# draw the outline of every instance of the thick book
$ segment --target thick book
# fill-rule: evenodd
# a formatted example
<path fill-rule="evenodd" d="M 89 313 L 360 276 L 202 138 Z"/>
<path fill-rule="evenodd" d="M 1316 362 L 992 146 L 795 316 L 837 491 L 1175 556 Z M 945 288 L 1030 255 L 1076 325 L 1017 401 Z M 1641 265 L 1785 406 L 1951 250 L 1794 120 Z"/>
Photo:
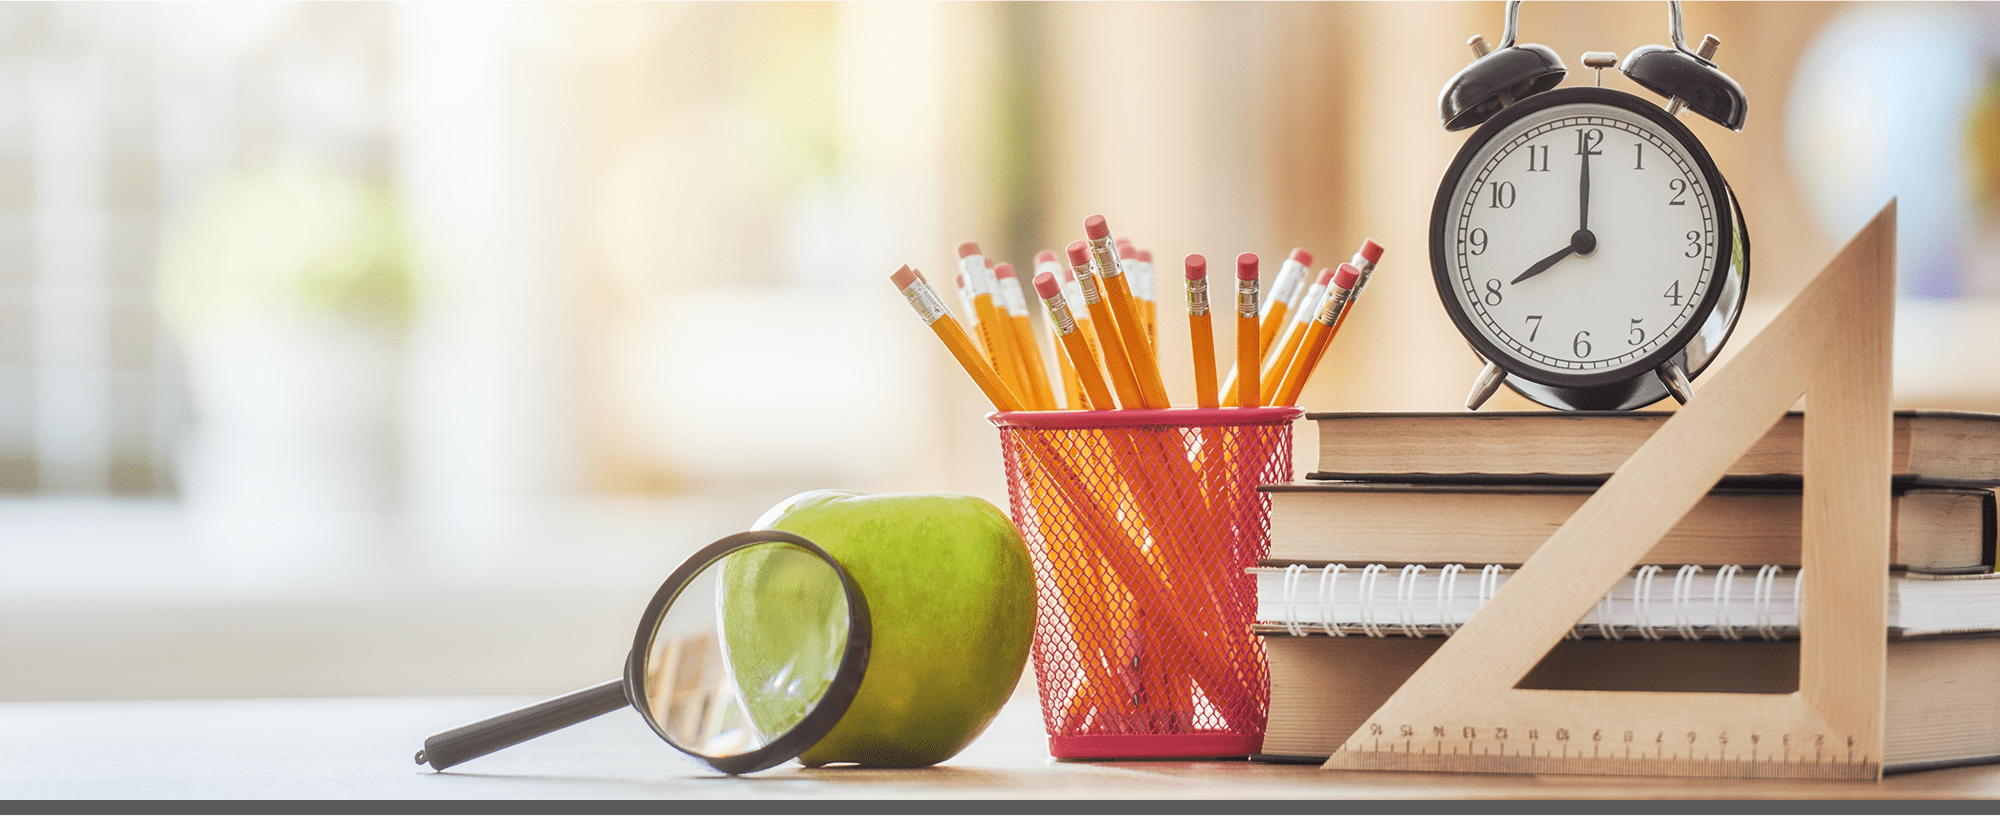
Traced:
<path fill-rule="evenodd" d="M 1265 565 L 1349 563 L 1459 563 L 1520 565 L 1595 492 L 1592 485 L 1408 484 L 1373 482 L 1303 482 L 1260 487 L 1269 498 L 1270 549 Z M 1720 565 L 1742 563 L 1799 565 L 1802 497 L 1798 480 L 1738 480 L 1712 490 L 1642 559 L 1643 563 Z M 1894 568 L 1921 572 L 1966 573 L 1992 571 L 1996 531 L 1994 491 L 1984 488 L 1901 485 L 1892 490 L 1890 560 Z"/>
<path fill-rule="evenodd" d="M 1268 635 L 1261 637 L 1266 649 L 1271 685 L 1268 721 L 1259 760 L 1321 763 L 1445 642 L 1441 639 Z M 2000 761 L 2000 718 L 1989 714 L 2000 695 L 2000 635 L 1986 634 L 1923 638 L 1891 638 L 1887 649 L 1884 771 L 1892 773 Z M 1690 692 L 1787 693 L 1798 689 L 1799 641 L 1563 640 L 1519 683 L 1518 688 Z M 1598 735 L 1615 749 L 1627 734 Z M 1650 745 L 1655 734 L 1629 735 Z"/>
<path fill-rule="evenodd" d="M 1448 636 L 1472 617 L 1510 580 L 1515 571 L 1494 565 L 1385 566 L 1335 564 L 1317 568 L 1303 566 L 1250 568 L 1256 584 L 1255 631 L 1266 633 L 1418 638 Z M 1625 576 L 1575 624 L 1570 634 L 1576 638 L 1721 640 L 1797 638 L 1799 629 L 1798 572 L 1773 565 L 1708 569 L 1694 564 L 1671 569 L 1648 564 Z M 1887 577 L 1887 627 L 1893 637 L 1913 637 L 2000 630 L 2000 573 L 1956 574 L 1893 573 Z"/>
<path fill-rule="evenodd" d="M 1481 476 L 1558 483 L 1597 482 L 1612 473 L 1673 414 L 1669 412 L 1532 412 L 1372 413 L 1307 413 L 1305 417 L 1318 423 L 1320 458 L 1309 479 L 1413 482 L 1478 480 Z M 1920 479 L 1930 484 L 2000 485 L 2000 415 L 1968 412 L 1898 411 L 1893 418 L 1891 471 L 1896 480 Z M 1802 473 L 1804 413 L 1787 413 L 1731 467 L 1726 476 L 1795 476 Z"/>

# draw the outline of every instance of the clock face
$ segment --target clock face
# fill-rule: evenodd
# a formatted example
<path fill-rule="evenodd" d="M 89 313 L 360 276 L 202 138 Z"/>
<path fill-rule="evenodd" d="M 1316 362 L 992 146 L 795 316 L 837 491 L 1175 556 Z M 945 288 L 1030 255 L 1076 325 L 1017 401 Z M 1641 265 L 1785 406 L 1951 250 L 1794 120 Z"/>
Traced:
<path fill-rule="evenodd" d="M 1483 355 L 1519 376 L 1550 385 L 1583 386 L 1619 381 L 1651 370 L 1685 346 L 1715 305 L 1718 275 L 1730 255 L 1732 238 L 1724 189 L 1712 161 L 1686 128 L 1640 97 L 1592 87 L 1547 91 L 1504 110 L 1481 128 L 1459 154 L 1442 184 L 1433 216 L 1433 266 L 1441 294 L 1459 328 Z"/>

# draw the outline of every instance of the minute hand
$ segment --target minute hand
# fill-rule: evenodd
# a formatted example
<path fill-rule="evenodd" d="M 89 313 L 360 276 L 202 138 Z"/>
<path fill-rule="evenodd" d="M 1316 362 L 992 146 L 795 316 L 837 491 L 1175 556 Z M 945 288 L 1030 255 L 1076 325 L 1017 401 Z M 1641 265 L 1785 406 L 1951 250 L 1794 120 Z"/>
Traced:
<path fill-rule="evenodd" d="M 1541 273 L 1550 268 L 1558 262 L 1571 255 L 1576 251 L 1574 243 L 1546 257 L 1537 262 L 1511 281 L 1510 284 L 1516 284 Z"/>

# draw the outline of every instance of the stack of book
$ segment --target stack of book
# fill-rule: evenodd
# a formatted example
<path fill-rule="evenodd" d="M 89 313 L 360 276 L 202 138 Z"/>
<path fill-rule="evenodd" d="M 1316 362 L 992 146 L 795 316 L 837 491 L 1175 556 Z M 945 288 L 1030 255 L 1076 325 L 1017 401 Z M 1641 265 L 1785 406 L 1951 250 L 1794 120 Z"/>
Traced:
<path fill-rule="evenodd" d="M 1430 414 L 1314 413 L 1321 442 L 1318 466 L 1305 482 L 1269 486 L 1271 548 L 1258 569 L 1257 631 L 1266 647 L 1273 690 L 1261 760 L 1321 762 L 1358 727 L 1672 414 L 1665 413 L 1495 412 Z M 1784 417 L 1518 685 L 1523 688 L 1782 693 L 1797 690 L 1803 448 L 1802 414 Z M 2000 718 L 1978 715 L 2000 700 L 2000 574 L 1995 574 L 1995 486 L 2000 484 L 2000 415 L 1951 412 L 1897 412 L 1893 430 L 1885 763 L 1887 771 L 2000 761 Z"/>

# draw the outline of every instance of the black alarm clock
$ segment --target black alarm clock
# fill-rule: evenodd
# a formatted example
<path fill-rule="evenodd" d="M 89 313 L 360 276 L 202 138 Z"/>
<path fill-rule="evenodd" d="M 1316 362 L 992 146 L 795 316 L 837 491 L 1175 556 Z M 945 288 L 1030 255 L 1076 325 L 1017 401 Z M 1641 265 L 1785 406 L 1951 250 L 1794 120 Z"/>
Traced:
<path fill-rule="evenodd" d="M 1749 271 L 1749 236 L 1733 193 L 1708 152 L 1677 116 L 1684 108 L 1740 132 L 1748 104 L 1741 88 L 1712 61 L 1719 40 L 1709 35 L 1695 51 L 1683 45 L 1679 3 L 1670 3 L 1671 46 L 1649 45 L 1629 53 L 1621 64 L 1612 53 L 1588 52 L 1583 61 L 1599 73 L 1608 66 L 1665 99 L 1665 104 L 1602 86 L 1557 87 L 1568 71 L 1547 47 L 1516 42 L 1519 1 L 1507 3 L 1504 37 L 1490 53 L 1480 37 L 1470 40 L 1477 59 L 1453 77 L 1440 94 L 1440 119 L 1448 131 L 1477 127 L 1442 176 L 1431 216 L 1430 251 L 1435 283 L 1446 312 L 1485 364 L 1465 404 L 1474 411 L 1504 384 L 1534 402 L 1565 410 L 1630 410 L 1673 396 L 1684 404 L 1691 396 L 1691 383 L 1714 359 L 1740 317 Z"/>

